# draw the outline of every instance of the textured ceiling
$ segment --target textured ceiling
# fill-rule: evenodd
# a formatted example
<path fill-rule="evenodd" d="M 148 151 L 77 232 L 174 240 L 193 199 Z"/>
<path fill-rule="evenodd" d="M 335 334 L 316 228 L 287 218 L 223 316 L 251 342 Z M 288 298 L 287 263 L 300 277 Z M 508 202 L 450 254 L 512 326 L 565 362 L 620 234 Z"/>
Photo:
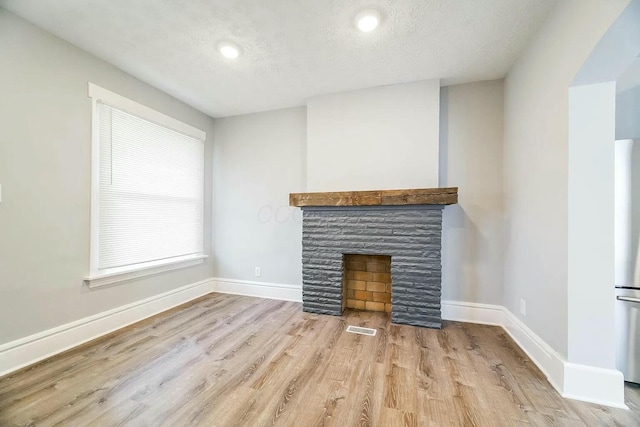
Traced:
<path fill-rule="evenodd" d="M 208 0 L 1 0 L 0 5 L 210 115 L 216 117 L 301 105 L 310 97 L 323 94 L 439 77 L 446 84 L 502 78 L 557 0 Z M 364 8 L 375 8 L 381 12 L 383 21 L 378 30 L 371 33 L 358 33 L 353 24 L 354 16 Z M 235 61 L 223 59 L 215 48 L 222 39 L 241 45 L 243 55 Z"/>

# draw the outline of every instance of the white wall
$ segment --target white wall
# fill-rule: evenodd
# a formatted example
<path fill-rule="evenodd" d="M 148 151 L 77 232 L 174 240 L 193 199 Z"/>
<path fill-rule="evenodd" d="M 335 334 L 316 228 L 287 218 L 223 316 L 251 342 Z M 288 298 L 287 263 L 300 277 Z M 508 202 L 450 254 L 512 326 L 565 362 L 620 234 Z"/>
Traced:
<path fill-rule="evenodd" d="M 615 296 L 614 288 L 615 280 L 615 199 L 614 195 L 615 131 L 615 82 L 572 87 L 569 92 L 568 183 L 568 299 L 568 360 L 573 363 L 615 370 L 614 310 Z"/>
<path fill-rule="evenodd" d="M 440 130 L 440 187 L 459 186 L 459 204 L 445 207 L 443 217 L 443 299 L 502 305 L 503 288 L 503 188 L 502 184 L 503 118 L 503 80 L 498 80 L 445 87 L 441 89 Z"/>
<path fill-rule="evenodd" d="M 506 222 L 505 239 L 504 302 L 506 307 L 557 351 L 566 357 L 568 337 L 568 186 L 568 89 L 574 77 L 605 32 L 620 14 L 629 1 L 569 0 L 559 3 L 507 76 L 505 83 L 505 129 L 504 173 Z M 526 317 L 519 310 L 520 298 L 527 301 Z"/>
<path fill-rule="evenodd" d="M 317 97 L 307 101 L 307 190 L 311 192 L 416 188 L 438 187 L 439 87 L 438 79 L 420 82 L 380 87 Z"/>
<path fill-rule="evenodd" d="M 87 82 L 92 82 L 208 132 L 206 148 L 206 194 L 211 194 L 212 119 L 186 105 L 0 8 L 0 125 L 0 183 L 3 189 L 0 210 L 0 344 L 211 277 L 212 267 L 210 260 L 202 265 L 109 287 L 88 290 L 82 278 L 89 273 L 90 219 L 91 102 L 87 93 Z M 211 218 L 211 199 L 207 196 L 205 216 Z M 211 220 L 205 222 L 206 235 L 211 234 Z"/>
<path fill-rule="evenodd" d="M 301 213 L 299 209 L 289 207 L 289 193 L 303 191 L 305 174 L 306 111 L 304 107 L 294 108 L 219 119 L 215 120 L 214 184 L 214 272 L 216 277 L 301 285 L 302 234 L 301 227 Z M 261 267 L 261 277 L 254 277 L 255 267 Z"/>

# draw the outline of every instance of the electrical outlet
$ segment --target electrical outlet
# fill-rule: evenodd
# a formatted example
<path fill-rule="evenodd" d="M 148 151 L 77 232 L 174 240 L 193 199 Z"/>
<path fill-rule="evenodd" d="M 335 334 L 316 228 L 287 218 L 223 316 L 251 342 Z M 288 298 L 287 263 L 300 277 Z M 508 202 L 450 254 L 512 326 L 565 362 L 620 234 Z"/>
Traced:
<path fill-rule="evenodd" d="M 261 268 L 259 267 L 255 267 L 255 277 L 260 277 L 261 275 Z"/>
<path fill-rule="evenodd" d="M 523 299 L 521 299 L 520 302 L 520 310 L 521 314 L 526 316 L 526 301 Z"/>

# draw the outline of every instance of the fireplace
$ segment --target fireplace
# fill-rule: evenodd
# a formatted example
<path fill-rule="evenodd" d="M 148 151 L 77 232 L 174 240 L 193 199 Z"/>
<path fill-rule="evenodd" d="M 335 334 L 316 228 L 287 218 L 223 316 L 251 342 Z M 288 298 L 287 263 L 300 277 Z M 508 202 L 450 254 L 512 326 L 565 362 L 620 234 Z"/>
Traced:
<path fill-rule="evenodd" d="M 384 255 L 367 255 L 345 254 L 343 258 L 343 307 L 359 310 L 387 312 L 391 313 L 391 257 Z"/>
<path fill-rule="evenodd" d="M 390 259 L 390 276 L 375 276 L 390 279 L 391 318 L 394 323 L 440 328 L 442 211 L 445 205 L 457 203 L 457 188 L 435 189 L 325 193 L 299 193 L 290 195 L 290 204 L 303 208 L 303 311 L 340 316 L 348 304 L 366 309 L 367 298 L 371 298 L 370 308 L 382 308 L 373 299 L 373 290 L 367 291 L 367 281 L 371 282 L 368 288 L 381 290 L 380 281 L 373 280 L 373 271 L 350 271 L 350 267 L 361 268 L 363 260 L 374 260 L 373 256 L 384 256 Z M 348 278 L 356 276 L 372 280 L 355 280 L 351 284 Z M 364 291 L 357 295 L 363 299 L 355 298 L 356 291 Z M 386 298 L 377 294 L 378 299 Z"/>

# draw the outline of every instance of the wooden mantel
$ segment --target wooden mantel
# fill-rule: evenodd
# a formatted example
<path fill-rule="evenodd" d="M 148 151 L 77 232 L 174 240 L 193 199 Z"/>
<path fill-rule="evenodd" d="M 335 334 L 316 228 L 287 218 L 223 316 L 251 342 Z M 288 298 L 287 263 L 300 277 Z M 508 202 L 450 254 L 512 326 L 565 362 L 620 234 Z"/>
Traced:
<path fill-rule="evenodd" d="M 445 205 L 456 204 L 458 201 L 458 187 L 453 187 L 449 188 L 410 189 L 398 190 L 358 191 L 334 192 L 300 193 L 290 193 L 290 206 L 303 207 L 310 206 L 389 206 L 412 205 Z"/>

